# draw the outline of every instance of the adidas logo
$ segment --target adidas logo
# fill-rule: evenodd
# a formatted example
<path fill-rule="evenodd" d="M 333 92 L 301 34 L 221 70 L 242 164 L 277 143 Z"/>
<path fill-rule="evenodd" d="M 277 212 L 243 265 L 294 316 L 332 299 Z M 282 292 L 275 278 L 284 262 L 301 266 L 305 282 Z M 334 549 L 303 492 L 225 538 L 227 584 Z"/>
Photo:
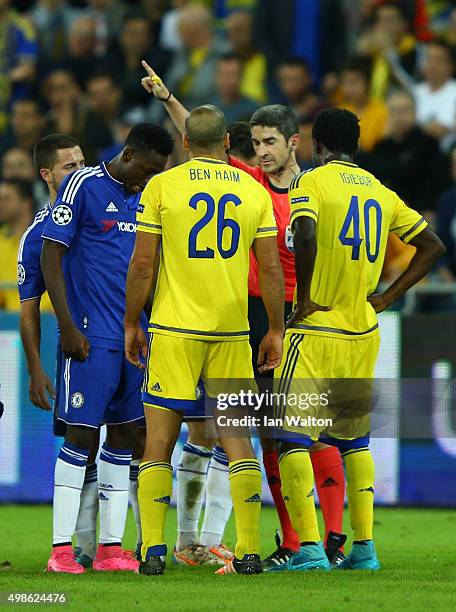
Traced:
<path fill-rule="evenodd" d="M 158 498 L 157 498 L 153 500 L 154 502 L 167 504 L 168 506 L 170 503 L 170 496 L 166 496 Z"/>
<path fill-rule="evenodd" d="M 309 498 L 314 496 L 314 490 L 312 489 L 307 495 L 306 497 Z"/>
<path fill-rule="evenodd" d="M 160 387 L 159 381 L 152 386 L 152 390 L 158 392 L 162 392 L 161 385 Z"/>
<path fill-rule="evenodd" d="M 338 484 L 332 477 L 328 477 L 322 484 L 322 485 L 320 486 L 325 487 L 337 486 Z"/>
<path fill-rule="evenodd" d="M 118 212 L 118 209 L 115 204 L 111 201 L 107 207 L 106 210 L 106 212 Z"/>
<path fill-rule="evenodd" d="M 103 501 L 107 501 L 110 499 L 104 495 L 103 492 L 100 492 L 98 497 L 100 501 L 101 500 Z"/>
<path fill-rule="evenodd" d="M 367 487 L 369 488 L 364 488 L 359 490 L 359 492 L 372 492 L 370 493 L 374 494 L 374 488 L 372 487 Z"/>
<path fill-rule="evenodd" d="M 257 493 L 254 494 L 254 495 L 244 500 L 245 502 L 249 503 L 260 502 L 261 504 L 261 496 Z"/>

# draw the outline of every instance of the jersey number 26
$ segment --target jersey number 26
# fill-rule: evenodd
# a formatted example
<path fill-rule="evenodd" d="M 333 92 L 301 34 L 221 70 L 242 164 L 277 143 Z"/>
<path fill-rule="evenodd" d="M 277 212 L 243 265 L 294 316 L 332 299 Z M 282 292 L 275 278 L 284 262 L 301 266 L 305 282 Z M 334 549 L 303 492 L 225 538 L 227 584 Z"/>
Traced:
<path fill-rule="evenodd" d="M 374 263 L 379 255 L 381 237 L 382 215 L 382 210 L 379 203 L 373 199 L 369 199 L 364 203 L 363 210 L 364 234 L 365 238 L 366 254 L 367 258 L 370 263 Z M 360 210 L 358 196 L 351 196 L 350 204 L 339 236 L 339 240 L 342 245 L 352 247 L 351 260 L 360 260 L 361 245 L 363 241 L 360 230 Z M 371 224 L 372 216 L 375 224 L 375 243 L 371 245 Z M 351 236 L 347 236 L 350 232 Z M 374 211 L 373 216 L 371 211 Z"/>
<path fill-rule="evenodd" d="M 198 234 L 216 215 L 217 227 L 217 249 L 223 259 L 227 259 L 233 256 L 236 252 L 238 248 L 240 237 L 240 228 L 237 222 L 232 219 L 225 217 L 226 206 L 229 202 L 236 206 L 241 205 L 241 201 L 235 194 L 226 194 L 221 197 L 217 205 L 213 197 L 209 193 L 200 192 L 191 197 L 188 205 L 196 211 L 200 202 L 206 204 L 206 211 L 202 218 L 193 226 L 189 234 L 188 245 L 188 254 L 189 258 L 214 258 L 215 254 L 214 249 L 208 246 L 204 249 L 198 249 L 197 244 Z M 225 230 L 230 230 L 231 234 L 231 242 L 228 248 L 223 248 L 223 235 Z"/>

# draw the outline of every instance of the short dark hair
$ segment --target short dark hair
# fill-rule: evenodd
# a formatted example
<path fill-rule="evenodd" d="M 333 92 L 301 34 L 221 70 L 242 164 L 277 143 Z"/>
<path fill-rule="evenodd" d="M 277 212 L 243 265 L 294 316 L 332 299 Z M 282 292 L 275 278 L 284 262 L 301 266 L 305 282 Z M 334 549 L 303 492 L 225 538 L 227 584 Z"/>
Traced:
<path fill-rule="evenodd" d="M 119 87 L 116 81 L 116 78 L 113 72 L 111 72 L 108 70 L 95 69 L 94 71 L 90 73 L 86 81 L 87 85 L 90 81 L 102 79 L 108 79 L 112 82 L 115 87 Z"/>
<path fill-rule="evenodd" d="M 57 150 L 74 148 L 79 146 L 78 141 L 73 136 L 61 133 L 53 133 L 55 134 L 50 134 L 38 140 L 34 147 L 33 154 L 35 165 L 38 171 L 44 168 L 52 169 L 57 161 Z"/>
<path fill-rule="evenodd" d="M 21 199 L 25 200 L 26 199 L 33 201 L 33 186 L 32 182 L 23 179 L 15 178 L 9 179 L 0 179 L 0 184 L 5 184 L 13 187 L 16 191 Z"/>
<path fill-rule="evenodd" d="M 308 62 L 303 59 L 298 57 L 290 56 L 280 61 L 278 68 L 285 66 L 289 66 L 301 68 L 310 74 L 311 70 Z"/>
<path fill-rule="evenodd" d="M 404 20 L 408 22 L 409 26 L 413 19 L 413 15 L 407 8 L 403 3 L 397 0 L 382 0 L 382 1 L 377 3 L 377 4 L 374 8 L 374 16 L 377 17 L 380 11 L 385 8 L 392 8 L 396 10 Z"/>
<path fill-rule="evenodd" d="M 228 52 L 219 57 L 218 59 L 218 63 L 220 63 L 224 61 L 234 61 L 240 64 L 242 60 L 241 59 L 236 53 Z"/>
<path fill-rule="evenodd" d="M 372 68 L 372 61 L 369 57 L 362 55 L 351 56 L 342 66 L 341 72 L 355 72 L 363 76 L 365 80 L 369 83 L 371 78 Z"/>
<path fill-rule="evenodd" d="M 329 108 L 321 111 L 317 114 L 312 131 L 312 135 L 316 142 L 322 144 L 331 152 L 339 152 L 354 156 L 358 148 L 358 144 L 360 133 L 359 119 L 355 114 L 345 109 L 335 108 Z"/>
<path fill-rule="evenodd" d="M 172 153 L 174 146 L 174 141 L 170 134 L 166 129 L 159 125 L 148 123 L 138 123 L 132 128 L 127 137 L 124 145 L 132 149 L 140 154 L 146 155 L 153 151 L 167 157 Z"/>
<path fill-rule="evenodd" d="M 230 124 L 227 128 L 230 138 L 230 146 L 229 153 L 235 156 L 239 155 L 243 159 L 251 159 L 255 154 L 252 142 L 250 126 L 248 122 L 239 121 Z"/>
<path fill-rule="evenodd" d="M 290 108 L 279 104 L 275 104 L 273 105 L 263 106 L 254 113 L 250 121 L 250 127 L 260 126 L 265 127 L 275 127 L 284 136 L 287 141 L 295 134 L 299 133 L 299 126 L 297 117 Z"/>
<path fill-rule="evenodd" d="M 185 130 L 190 145 L 199 150 L 208 150 L 222 143 L 226 132 L 226 122 L 224 114 L 217 106 L 211 105 L 204 105 L 196 108 L 188 115 L 185 121 Z"/>

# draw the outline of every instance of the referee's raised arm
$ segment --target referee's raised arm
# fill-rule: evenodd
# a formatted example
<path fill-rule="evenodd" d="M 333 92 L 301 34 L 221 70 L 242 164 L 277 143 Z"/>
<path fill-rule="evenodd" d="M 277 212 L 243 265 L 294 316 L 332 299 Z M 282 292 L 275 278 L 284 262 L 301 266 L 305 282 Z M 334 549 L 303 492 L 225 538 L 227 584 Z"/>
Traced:
<path fill-rule="evenodd" d="M 156 99 L 162 102 L 177 130 L 182 134 L 185 132 L 185 120 L 190 113 L 181 103 L 167 88 L 161 79 L 147 62 L 143 59 L 142 64 L 148 75 L 142 78 L 141 84 L 148 93 L 153 94 Z"/>

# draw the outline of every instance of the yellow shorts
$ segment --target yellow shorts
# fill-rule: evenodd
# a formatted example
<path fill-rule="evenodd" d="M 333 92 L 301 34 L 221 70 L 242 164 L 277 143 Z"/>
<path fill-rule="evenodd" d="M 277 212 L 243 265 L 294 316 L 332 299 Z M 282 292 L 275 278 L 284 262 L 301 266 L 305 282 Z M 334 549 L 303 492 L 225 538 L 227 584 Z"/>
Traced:
<path fill-rule="evenodd" d="M 287 332 L 284 341 L 284 353 L 281 365 L 275 372 L 274 390 L 277 395 L 276 400 L 275 417 L 282 428 L 283 440 L 296 441 L 304 436 L 308 441 L 298 440 L 308 445 L 319 439 L 322 441 L 368 439 L 373 399 L 373 376 L 380 343 L 379 334 L 362 339 L 347 339 Z"/>
<path fill-rule="evenodd" d="M 232 341 L 204 341 L 155 333 L 151 335 L 142 396 L 143 403 L 150 406 L 182 412 L 188 417 L 203 417 L 205 413 L 204 391 L 201 385 L 203 381 L 208 396 L 215 397 L 221 392 L 236 393 L 244 385 L 239 383 L 253 378 L 251 348 L 248 340 Z"/>

